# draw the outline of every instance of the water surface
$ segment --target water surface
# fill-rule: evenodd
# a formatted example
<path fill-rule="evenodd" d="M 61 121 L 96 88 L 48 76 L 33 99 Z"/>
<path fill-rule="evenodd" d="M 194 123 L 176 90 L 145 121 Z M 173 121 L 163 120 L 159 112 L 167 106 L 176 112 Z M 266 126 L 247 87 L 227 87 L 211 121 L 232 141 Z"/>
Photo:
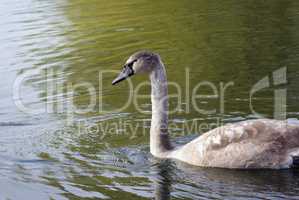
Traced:
<path fill-rule="evenodd" d="M 110 85 L 116 73 L 106 71 L 119 70 L 128 56 L 137 50 L 146 49 L 160 53 L 167 68 L 168 80 L 182 87 L 182 102 L 174 97 L 170 99 L 170 108 L 175 111 L 170 114 L 170 131 L 177 145 L 187 142 L 211 128 L 216 124 L 224 124 L 259 117 L 250 110 L 249 102 L 250 90 L 259 81 L 268 76 L 270 85 L 257 93 L 253 98 L 254 111 L 272 119 L 275 114 L 274 93 L 278 89 L 287 89 L 287 118 L 299 118 L 298 89 L 299 79 L 299 3 L 291 0 L 242 1 L 232 0 L 226 1 L 184 0 L 162 1 L 132 0 L 127 1 L 85 0 L 3 0 L 0 9 L 0 51 L 0 125 L 1 129 L 0 140 L 0 199 L 180 199 L 299 199 L 299 170 L 267 171 L 246 171 L 196 168 L 178 162 L 157 160 L 149 154 L 149 138 L 150 102 L 148 98 L 137 99 L 141 113 L 132 102 L 124 109 L 118 111 L 125 103 L 132 92 L 126 82 L 116 87 Z M 196 105 L 206 110 L 216 109 L 212 114 L 199 113 L 191 104 L 192 91 L 200 81 L 206 81 L 213 84 L 219 92 L 222 84 L 234 83 L 225 92 L 223 106 L 218 98 L 198 100 Z M 72 105 L 82 109 L 90 102 L 90 96 L 83 84 L 94 87 L 91 93 L 97 96 L 94 109 L 83 114 L 77 113 Z M 286 69 L 287 83 L 275 85 L 272 73 L 280 69 Z M 172 83 L 169 87 L 170 94 L 177 94 L 177 89 Z M 134 86 L 147 77 L 134 77 Z M 141 94 L 149 94 L 149 87 L 145 85 L 141 90 Z M 83 83 L 74 93 L 67 88 Z M 200 93 L 210 94 L 210 88 L 201 87 Z M 191 127 L 193 121 L 207 126 Z M 25 81 L 18 84 L 24 76 Z"/>

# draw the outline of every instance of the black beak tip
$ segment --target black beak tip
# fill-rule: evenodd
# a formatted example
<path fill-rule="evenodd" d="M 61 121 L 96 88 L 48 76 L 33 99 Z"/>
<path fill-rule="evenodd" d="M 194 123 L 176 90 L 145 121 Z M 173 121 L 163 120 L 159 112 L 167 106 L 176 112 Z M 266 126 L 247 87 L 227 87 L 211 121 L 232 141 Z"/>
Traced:
<path fill-rule="evenodd" d="M 118 77 L 112 81 L 112 85 L 115 85 L 123 80 L 124 80 L 124 78 L 120 78 Z"/>
<path fill-rule="evenodd" d="M 112 82 L 112 86 L 113 85 L 117 84 L 118 81 L 117 80 L 113 80 Z"/>

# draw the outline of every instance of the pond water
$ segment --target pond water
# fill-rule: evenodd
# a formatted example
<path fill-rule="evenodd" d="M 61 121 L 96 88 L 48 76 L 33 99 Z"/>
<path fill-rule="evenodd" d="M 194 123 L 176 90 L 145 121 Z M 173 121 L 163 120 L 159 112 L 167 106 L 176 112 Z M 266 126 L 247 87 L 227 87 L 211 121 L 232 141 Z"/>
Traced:
<path fill-rule="evenodd" d="M 170 132 L 175 144 L 180 145 L 218 125 L 260 117 L 299 118 L 299 2 L 290 0 L 240 1 L 181 0 L 165 1 L 131 0 L 125 1 L 87 0 L 2 0 L 0 11 L 1 20 L 0 25 L 0 128 L 0 199 L 191 199 L 299 199 L 299 170 L 268 171 L 248 171 L 198 168 L 174 161 L 154 159 L 149 152 L 149 130 L 151 105 L 148 96 L 141 96 L 133 101 L 138 94 L 147 94 L 151 91 L 147 84 L 137 85 L 147 79 L 141 76 L 132 78 L 133 90 L 128 81 L 113 87 L 111 82 L 124 63 L 127 57 L 136 51 L 146 49 L 158 52 L 166 64 L 170 95 Z M 207 95 L 202 98 L 192 98 L 198 94 Z"/>

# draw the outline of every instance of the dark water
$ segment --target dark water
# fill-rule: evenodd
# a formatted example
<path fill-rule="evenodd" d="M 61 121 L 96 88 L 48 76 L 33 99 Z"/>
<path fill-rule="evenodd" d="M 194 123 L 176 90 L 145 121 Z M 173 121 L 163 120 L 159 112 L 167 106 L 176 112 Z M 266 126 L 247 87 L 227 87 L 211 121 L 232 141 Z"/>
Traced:
<path fill-rule="evenodd" d="M 234 0 L 223 1 L 185 0 L 162 1 L 132 0 L 126 1 L 82 0 L 1 0 L 0 13 L 0 96 L 0 199 L 189 199 L 299 199 L 299 170 L 267 171 L 246 171 L 196 168 L 172 161 L 159 161 L 149 154 L 149 138 L 150 102 L 148 98 L 138 98 L 139 111 L 131 101 L 126 108 L 120 110 L 132 93 L 127 82 L 113 88 L 110 83 L 116 74 L 108 70 L 119 70 L 127 57 L 136 50 L 147 49 L 159 52 L 167 68 L 167 73 L 170 84 L 170 94 L 177 94 L 176 83 L 181 89 L 181 101 L 174 97 L 170 98 L 170 107 L 173 111 L 170 115 L 170 132 L 178 145 L 189 141 L 203 132 L 217 125 L 259 117 L 257 113 L 269 118 L 282 116 L 276 115 L 275 98 L 275 92 L 287 90 L 286 104 L 278 108 L 286 111 L 286 118 L 299 118 L 299 2 L 291 0 L 240 1 Z M 203 80 L 213 85 L 219 93 L 217 98 L 196 100 L 196 106 L 214 113 L 199 113 L 192 103 L 192 90 Z M 250 108 L 250 92 L 257 82 L 266 77 L 269 85 L 255 94 L 252 103 L 256 114 Z M 84 109 L 90 102 L 91 94 L 97 97 L 90 112 L 76 113 L 74 107 Z M 287 82 L 277 82 L 274 76 L 276 71 L 285 72 Z M 221 85 L 234 83 L 227 88 L 223 100 L 219 98 Z M 211 94 L 211 88 L 202 86 L 200 94 Z M 133 81 L 134 87 L 146 77 L 135 77 Z M 140 88 L 141 94 L 148 94 L 149 86 Z M 193 122 L 204 126 L 192 127 Z M 70 88 L 76 88 L 74 94 Z"/>

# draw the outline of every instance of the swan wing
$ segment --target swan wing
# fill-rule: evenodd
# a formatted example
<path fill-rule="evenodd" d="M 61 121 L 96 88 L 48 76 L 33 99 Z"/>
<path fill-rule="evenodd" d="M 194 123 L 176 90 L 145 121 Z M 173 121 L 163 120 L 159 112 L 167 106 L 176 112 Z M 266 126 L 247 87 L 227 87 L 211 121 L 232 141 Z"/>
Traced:
<path fill-rule="evenodd" d="M 179 149 L 174 153 L 174 157 L 178 159 L 194 165 L 210 167 L 233 168 L 287 168 L 291 166 L 294 157 L 299 156 L 299 123 L 291 123 L 288 121 L 284 121 L 264 119 L 260 119 L 256 120 L 249 120 L 242 122 L 226 125 L 212 130 L 202 135 Z"/>

